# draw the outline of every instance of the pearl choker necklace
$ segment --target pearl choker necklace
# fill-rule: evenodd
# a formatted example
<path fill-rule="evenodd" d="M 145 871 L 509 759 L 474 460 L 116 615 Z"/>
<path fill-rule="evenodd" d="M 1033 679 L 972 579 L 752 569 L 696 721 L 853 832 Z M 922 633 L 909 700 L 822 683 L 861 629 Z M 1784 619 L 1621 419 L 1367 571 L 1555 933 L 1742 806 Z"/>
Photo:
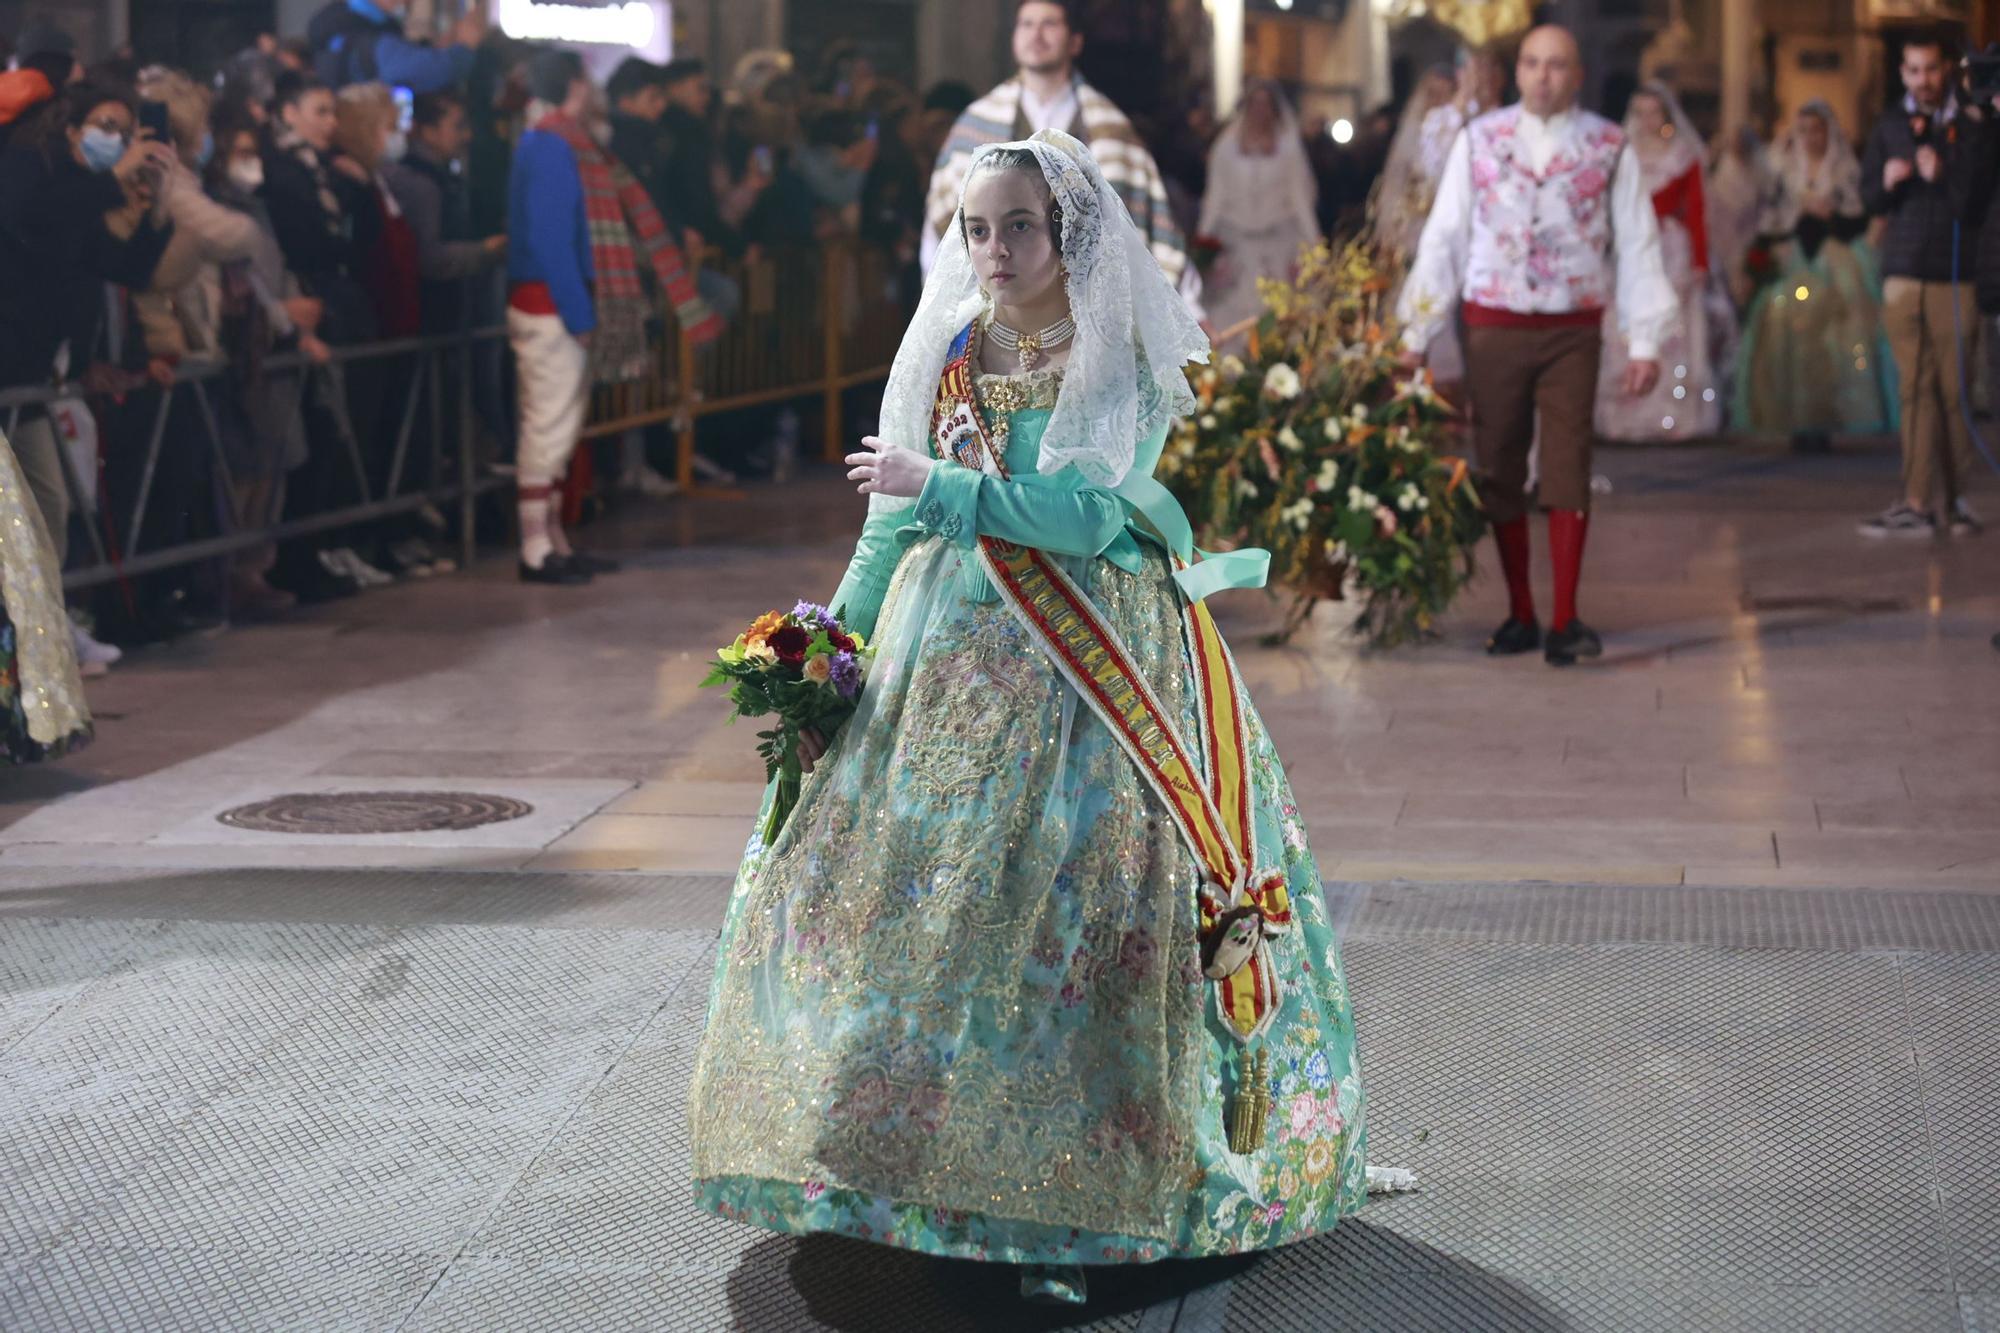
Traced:
<path fill-rule="evenodd" d="M 1072 316 L 1065 317 L 1033 334 L 1020 332 L 1001 323 L 996 319 L 989 319 L 986 330 L 996 344 L 1003 349 L 1016 352 L 1022 373 L 1030 372 L 1043 362 L 1045 349 L 1062 346 L 1073 338 L 1077 327 Z"/>

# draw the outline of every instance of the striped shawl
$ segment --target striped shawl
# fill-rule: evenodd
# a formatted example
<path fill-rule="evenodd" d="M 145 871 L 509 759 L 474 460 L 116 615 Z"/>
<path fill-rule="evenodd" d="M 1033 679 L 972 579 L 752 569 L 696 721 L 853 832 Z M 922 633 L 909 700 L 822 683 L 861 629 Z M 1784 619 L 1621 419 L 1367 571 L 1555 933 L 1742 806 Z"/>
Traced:
<path fill-rule="evenodd" d="M 635 247 L 643 249 L 654 279 L 674 309 L 679 323 L 697 343 L 713 340 L 721 330 L 720 319 L 701 297 L 683 256 L 644 189 L 579 123 L 560 112 L 551 112 L 534 127 L 562 138 L 575 155 L 583 188 L 592 249 L 593 301 L 597 323 L 591 342 L 594 377 L 601 382 L 624 382 L 642 378 L 648 365 L 646 322 L 653 308 L 644 291 Z"/>
<path fill-rule="evenodd" d="M 1187 263 L 1186 244 L 1170 210 L 1164 183 L 1156 163 L 1124 114 L 1104 95 L 1080 79 L 1076 82 L 1081 121 L 1067 130 L 1088 145 L 1114 192 L 1121 198 L 1171 284 L 1178 284 Z M 931 176 L 927 202 L 927 223 L 940 236 L 957 210 L 960 192 L 975 149 L 985 144 L 1024 140 L 1032 133 L 1020 109 L 1021 83 L 1016 75 L 970 105 L 955 124 Z"/>

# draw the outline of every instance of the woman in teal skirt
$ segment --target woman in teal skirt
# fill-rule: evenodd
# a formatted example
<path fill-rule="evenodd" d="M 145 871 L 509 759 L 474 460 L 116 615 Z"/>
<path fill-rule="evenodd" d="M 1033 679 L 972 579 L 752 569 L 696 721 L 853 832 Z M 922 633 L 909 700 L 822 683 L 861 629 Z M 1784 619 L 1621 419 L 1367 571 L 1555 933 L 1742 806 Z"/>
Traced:
<path fill-rule="evenodd" d="M 1860 193 L 1860 165 L 1829 104 L 1816 100 L 1803 106 L 1774 157 L 1774 175 L 1759 227 L 1777 274 L 1753 298 L 1745 316 L 1732 413 L 1735 430 L 1786 435 L 1803 452 L 1825 452 L 1833 434 L 1869 434 L 1894 431 L 1898 416 L 1896 377 L 1881 319 L 1881 282 L 1872 251 L 1863 237 L 1866 221 Z"/>
<path fill-rule="evenodd" d="M 1184 516 L 1151 474 L 1171 421 L 1192 406 L 1182 368 L 1208 347 L 1085 148 L 1066 134 L 982 149 L 885 393 L 882 435 L 849 460 L 871 512 L 833 606 L 875 649 L 856 715 L 831 740 L 808 736 L 802 758 L 816 763 L 781 834 L 749 845 L 730 903 L 689 1105 L 698 1200 L 717 1215 L 787 1233 L 834 1232 L 942 1256 L 1022 1265 L 1025 1296 L 1081 1302 L 1086 1266 L 1247 1252 L 1314 1236 L 1361 1206 L 1369 1189 L 1364 1105 L 1347 988 L 1300 809 L 1200 599 L 1216 590 L 1262 583 L 1262 552 L 1197 559 Z M 1378 1188 L 1408 1185 L 1400 1173 L 1377 1173 Z"/>

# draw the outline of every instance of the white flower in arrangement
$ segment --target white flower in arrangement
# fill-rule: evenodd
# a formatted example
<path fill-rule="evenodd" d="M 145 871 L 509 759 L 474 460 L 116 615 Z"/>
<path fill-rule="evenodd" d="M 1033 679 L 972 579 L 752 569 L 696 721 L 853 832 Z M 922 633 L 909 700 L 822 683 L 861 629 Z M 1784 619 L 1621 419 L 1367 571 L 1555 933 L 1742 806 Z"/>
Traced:
<path fill-rule="evenodd" d="M 1300 531 L 1305 531 L 1310 525 L 1313 503 L 1309 498 L 1302 498 L 1282 510 L 1282 516 Z"/>
<path fill-rule="evenodd" d="M 1233 411 L 1237 404 L 1237 400 L 1233 395 L 1219 398 L 1213 405 L 1218 413 L 1227 413 Z"/>
<path fill-rule="evenodd" d="M 1297 371 L 1287 363 L 1277 363 L 1266 372 L 1264 383 L 1265 391 L 1272 396 L 1289 400 L 1297 397 L 1302 389 L 1302 383 Z"/>
<path fill-rule="evenodd" d="M 1364 426 L 1368 424 L 1369 418 L 1368 410 L 1364 404 L 1356 403 L 1348 414 L 1348 420 L 1355 426 Z"/>
<path fill-rule="evenodd" d="M 1349 551 L 1345 541 L 1336 541 L 1327 548 L 1327 562 L 1336 564 L 1346 561 L 1349 557 Z"/>
<path fill-rule="evenodd" d="M 1321 492 L 1330 492 L 1336 487 L 1338 476 L 1338 465 L 1333 459 L 1325 459 L 1314 479 L 1316 489 Z"/>
<path fill-rule="evenodd" d="M 1403 451 L 1413 453 L 1420 452 L 1423 446 L 1415 439 L 1408 425 L 1398 425 L 1393 433 L 1392 440 L 1395 447 Z"/>
<path fill-rule="evenodd" d="M 1437 398 L 1429 377 L 1423 371 L 1419 370 L 1412 374 L 1411 378 L 1399 387 L 1397 396 L 1413 398 L 1421 402 L 1436 402 Z"/>
<path fill-rule="evenodd" d="M 1204 388 L 1214 388 L 1218 381 L 1217 373 L 1214 368 L 1203 369 L 1198 378 L 1198 384 Z"/>
<path fill-rule="evenodd" d="M 1296 453 L 1303 449 L 1303 442 L 1289 424 L 1281 429 L 1277 436 L 1277 443 L 1288 451 Z"/>
<path fill-rule="evenodd" d="M 1245 371 L 1245 363 L 1238 357 L 1233 354 L 1228 354 L 1221 359 L 1220 368 L 1225 375 L 1232 377 L 1240 377 Z"/>
<path fill-rule="evenodd" d="M 1415 508 L 1416 502 L 1420 497 L 1414 485 L 1406 485 L 1397 497 L 1397 507 L 1404 512 L 1410 512 Z"/>
<path fill-rule="evenodd" d="M 1329 417 L 1323 423 L 1323 432 L 1328 440 L 1337 442 L 1344 438 L 1345 431 L 1341 419 L 1336 417 Z"/>
<path fill-rule="evenodd" d="M 1256 499 L 1259 493 L 1255 484 L 1245 479 L 1239 478 L 1235 484 L 1235 492 L 1239 498 L 1248 499 Z"/>
<path fill-rule="evenodd" d="M 1357 512 L 1371 512 L 1379 507 L 1374 497 L 1357 483 L 1350 486 L 1347 496 L 1347 509 Z"/>
<path fill-rule="evenodd" d="M 1199 419 L 1199 424 L 1202 429 L 1207 430 L 1211 430 L 1215 429 L 1218 423 L 1217 417 L 1212 414 L 1203 414 Z"/>

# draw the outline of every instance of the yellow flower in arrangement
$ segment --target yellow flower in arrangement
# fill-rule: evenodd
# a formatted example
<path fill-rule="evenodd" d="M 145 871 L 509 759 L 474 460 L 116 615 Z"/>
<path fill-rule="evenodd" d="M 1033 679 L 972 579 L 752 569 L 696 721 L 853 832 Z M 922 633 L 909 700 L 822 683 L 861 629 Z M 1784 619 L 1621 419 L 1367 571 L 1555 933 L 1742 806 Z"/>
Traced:
<path fill-rule="evenodd" d="M 771 611 L 757 617 L 743 635 L 741 640 L 748 646 L 762 643 L 772 634 L 785 625 L 787 619 L 781 612 Z"/>
<path fill-rule="evenodd" d="M 744 646 L 743 660 L 759 662 L 776 662 L 777 654 L 765 639 L 760 638 Z"/>
<path fill-rule="evenodd" d="M 1303 1177 L 1309 1185 L 1317 1185 L 1326 1179 L 1332 1172 L 1336 1163 L 1335 1145 L 1332 1141 L 1322 1138 L 1313 1140 L 1308 1146 L 1302 1165 Z"/>

